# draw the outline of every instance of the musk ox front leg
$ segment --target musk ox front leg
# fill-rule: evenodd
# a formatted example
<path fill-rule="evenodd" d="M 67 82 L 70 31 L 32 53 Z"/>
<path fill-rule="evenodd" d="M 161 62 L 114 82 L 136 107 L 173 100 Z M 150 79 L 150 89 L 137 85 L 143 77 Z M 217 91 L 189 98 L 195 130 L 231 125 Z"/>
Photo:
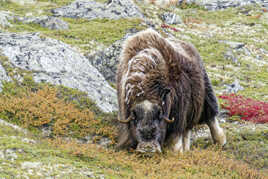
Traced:
<path fill-rule="evenodd" d="M 187 130 L 184 132 L 183 139 L 183 150 L 185 151 L 189 151 L 190 150 L 190 146 L 191 134 L 191 130 L 189 130 L 191 129 Z"/>
<path fill-rule="evenodd" d="M 174 152 L 178 152 L 183 153 L 183 134 L 179 134 L 174 138 L 174 142 L 172 143 L 174 143 L 174 147 L 173 148 Z"/>
<path fill-rule="evenodd" d="M 190 144 L 191 134 L 191 130 L 187 130 L 182 134 L 178 134 L 176 138 L 175 136 L 174 143 L 173 151 L 178 152 L 182 153 L 186 151 L 189 151 L 190 149 Z"/>
<path fill-rule="evenodd" d="M 218 121 L 214 116 L 214 118 L 208 121 L 208 125 L 210 129 L 211 135 L 214 142 L 215 143 L 217 143 L 221 145 L 222 146 L 226 144 L 226 137 L 223 130 L 219 125 Z"/>

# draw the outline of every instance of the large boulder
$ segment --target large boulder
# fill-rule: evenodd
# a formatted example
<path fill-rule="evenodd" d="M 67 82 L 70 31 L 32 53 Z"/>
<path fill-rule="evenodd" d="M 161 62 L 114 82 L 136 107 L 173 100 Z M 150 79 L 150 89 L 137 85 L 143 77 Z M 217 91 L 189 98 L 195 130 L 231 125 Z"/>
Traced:
<path fill-rule="evenodd" d="M 258 4 L 264 7 L 268 7 L 268 2 L 264 0 L 221 0 L 223 1 L 219 0 L 178 0 L 178 3 L 185 3 L 185 2 L 190 4 L 193 3 L 197 4 L 204 7 L 209 10 L 216 10 L 223 9 L 231 7 L 236 7 L 248 5 Z"/>
<path fill-rule="evenodd" d="M 91 20 L 93 19 L 100 18 L 104 18 L 115 19 L 133 17 L 141 17 L 143 16 L 137 6 L 130 0 L 111 0 L 107 3 L 106 4 L 93 1 L 85 0 L 77 0 L 72 3 L 66 6 L 55 9 L 52 10 L 52 13 L 56 16 L 60 16 L 74 18 L 83 18 Z"/>
<path fill-rule="evenodd" d="M 115 83 L 116 81 L 116 76 L 117 66 L 119 62 L 119 58 L 122 48 L 123 43 L 127 37 L 137 32 L 137 30 L 133 29 L 128 33 L 121 39 L 112 44 L 111 46 L 106 49 L 99 51 L 93 54 L 90 54 L 86 55 L 86 57 L 93 66 L 98 69 L 98 70 L 105 78 L 107 80 L 112 83 Z"/>
<path fill-rule="evenodd" d="M 16 67 L 25 70 L 31 71 L 35 82 L 46 82 L 57 85 L 61 85 L 72 88 L 78 89 L 87 93 L 90 98 L 95 101 L 98 107 L 105 112 L 111 112 L 117 110 L 116 94 L 116 90 L 112 88 L 96 68 L 93 67 L 86 58 L 68 45 L 60 41 L 49 38 L 40 37 L 38 33 L 19 34 L 9 33 L 0 33 L 0 49 L 4 55 L 8 58 L 11 64 Z"/>

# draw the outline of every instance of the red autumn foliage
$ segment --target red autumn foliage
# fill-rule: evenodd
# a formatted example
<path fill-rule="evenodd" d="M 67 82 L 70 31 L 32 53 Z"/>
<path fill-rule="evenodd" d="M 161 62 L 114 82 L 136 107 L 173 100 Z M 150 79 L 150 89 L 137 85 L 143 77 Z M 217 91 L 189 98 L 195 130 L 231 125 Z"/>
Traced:
<path fill-rule="evenodd" d="M 170 29 L 176 32 L 180 32 L 179 31 L 177 28 L 170 26 L 166 24 L 162 24 L 161 27 L 161 28 L 165 28 Z"/>
<path fill-rule="evenodd" d="M 224 109 L 228 110 L 230 115 L 232 116 L 236 115 L 241 116 L 241 119 L 247 121 L 251 121 L 257 123 L 268 123 L 268 103 L 266 102 L 259 101 L 249 98 L 234 94 L 230 94 L 228 95 L 223 95 L 219 96 L 219 98 L 224 99 L 225 102 L 221 105 Z"/>

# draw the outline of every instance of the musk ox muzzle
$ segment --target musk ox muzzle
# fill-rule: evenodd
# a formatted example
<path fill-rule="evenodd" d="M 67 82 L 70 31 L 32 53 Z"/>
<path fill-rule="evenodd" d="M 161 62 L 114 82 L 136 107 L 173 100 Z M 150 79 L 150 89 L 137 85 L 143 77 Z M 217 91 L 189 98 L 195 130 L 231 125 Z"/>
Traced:
<path fill-rule="evenodd" d="M 151 153 L 157 152 L 161 153 L 162 152 L 161 147 L 159 143 L 160 142 L 152 141 L 150 142 L 140 142 L 137 146 L 136 150 L 137 152 L 146 153 L 150 152 Z"/>

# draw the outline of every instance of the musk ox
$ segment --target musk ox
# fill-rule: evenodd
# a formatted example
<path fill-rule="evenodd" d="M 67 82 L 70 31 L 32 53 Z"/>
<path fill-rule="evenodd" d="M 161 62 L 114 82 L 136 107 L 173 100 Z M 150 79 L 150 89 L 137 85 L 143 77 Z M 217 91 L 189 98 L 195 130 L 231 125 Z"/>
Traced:
<path fill-rule="evenodd" d="M 190 144 L 191 130 L 195 125 L 205 123 L 209 126 L 214 142 L 223 145 L 226 143 L 226 137 L 215 116 L 218 112 L 218 104 L 209 79 L 200 56 L 196 49 L 191 44 L 175 39 L 170 39 L 164 38 L 158 33 L 152 29 L 148 29 L 128 38 L 124 43 L 117 72 L 117 83 L 119 110 L 118 119 L 122 123 L 118 145 L 119 148 L 133 148 L 140 152 L 161 152 L 161 148 L 165 145 L 171 146 L 173 150 L 182 152 L 190 149 Z"/>

